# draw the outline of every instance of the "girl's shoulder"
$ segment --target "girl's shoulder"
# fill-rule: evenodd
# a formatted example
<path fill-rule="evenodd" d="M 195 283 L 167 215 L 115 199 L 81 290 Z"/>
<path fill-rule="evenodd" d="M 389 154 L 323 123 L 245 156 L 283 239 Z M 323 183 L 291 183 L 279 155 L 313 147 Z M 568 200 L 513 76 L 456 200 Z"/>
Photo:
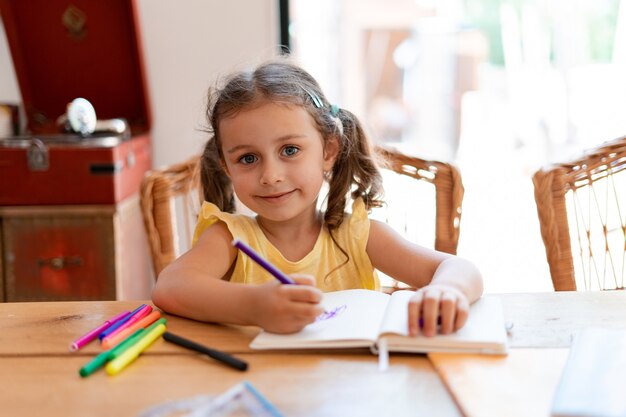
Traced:
<path fill-rule="evenodd" d="M 193 239 L 193 245 L 196 242 L 202 233 L 217 222 L 223 222 L 233 236 L 241 236 L 244 231 L 248 233 L 256 228 L 256 221 L 253 217 L 243 214 L 223 212 L 214 204 L 204 201 L 199 212 Z"/>
<path fill-rule="evenodd" d="M 369 235 L 370 221 L 363 199 L 359 198 L 354 200 L 350 211 L 344 214 L 344 219 L 337 232 L 341 235 L 348 239 L 356 239 L 365 238 Z"/>

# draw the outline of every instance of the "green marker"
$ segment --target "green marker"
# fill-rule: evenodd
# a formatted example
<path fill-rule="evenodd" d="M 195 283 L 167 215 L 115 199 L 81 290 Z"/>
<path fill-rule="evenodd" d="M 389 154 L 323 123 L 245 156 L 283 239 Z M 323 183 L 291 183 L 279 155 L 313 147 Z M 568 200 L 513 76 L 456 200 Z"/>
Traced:
<path fill-rule="evenodd" d="M 144 329 L 138 329 L 112 349 L 103 352 L 99 354 L 92 360 L 79 369 L 79 373 L 81 377 L 87 377 L 99 369 L 104 366 L 104 364 L 118 357 L 126 350 L 137 342 L 142 336 L 160 324 L 166 324 L 166 318 L 161 318 L 153 323 L 148 327 Z"/>

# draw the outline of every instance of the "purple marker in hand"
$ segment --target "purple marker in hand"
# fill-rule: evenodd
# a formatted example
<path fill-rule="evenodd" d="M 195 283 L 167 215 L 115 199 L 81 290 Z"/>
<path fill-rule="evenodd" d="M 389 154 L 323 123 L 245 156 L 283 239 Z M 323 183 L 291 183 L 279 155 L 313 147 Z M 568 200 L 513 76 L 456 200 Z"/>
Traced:
<path fill-rule="evenodd" d="M 256 252 L 247 245 L 238 239 L 234 239 L 232 244 L 247 255 L 267 271 L 282 283 L 285 284 L 296 284 L 291 278 L 269 262 L 263 258 Z"/>

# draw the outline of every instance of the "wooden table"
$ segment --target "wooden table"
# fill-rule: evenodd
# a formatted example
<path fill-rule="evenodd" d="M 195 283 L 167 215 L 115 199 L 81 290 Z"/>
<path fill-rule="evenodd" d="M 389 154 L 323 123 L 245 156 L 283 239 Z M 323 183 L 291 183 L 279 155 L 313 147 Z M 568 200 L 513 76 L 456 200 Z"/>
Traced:
<path fill-rule="evenodd" d="M 458 396 L 450 395 L 431 363 L 424 355 L 392 354 L 387 372 L 378 371 L 377 358 L 364 350 L 309 352 L 261 352 L 249 350 L 248 344 L 258 332 L 256 328 L 207 324 L 167 315 L 169 330 L 212 347 L 232 353 L 249 362 L 249 371 L 240 372 L 159 339 L 133 364 L 117 376 L 110 377 L 101 371 L 87 378 L 79 378 L 78 369 L 101 350 L 94 342 L 78 352 L 69 352 L 68 347 L 72 340 L 119 312 L 137 307 L 142 301 L 105 301 L 96 302 L 9 303 L 0 305 L 0 402 L 3 415 L 90 416 L 136 416 L 151 406 L 198 395 L 218 395 L 243 380 L 248 380 L 286 416 L 401 416 L 405 415 L 460 416 L 464 406 Z M 626 292 L 595 292 L 486 295 L 502 297 L 506 321 L 513 323 L 510 346 L 514 348 L 567 348 L 573 332 L 585 326 L 600 325 L 626 328 Z"/>
<path fill-rule="evenodd" d="M 79 416 L 136 416 L 149 407 L 169 401 L 210 394 L 217 395 L 244 380 L 249 381 L 286 416 L 402 416 L 406 415 L 461 416 L 458 410 L 428 359 L 422 355 L 407 355 L 395 357 L 387 372 L 378 372 L 377 357 L 365 350 L 360 350 L 307 353 L 250 351 L 248 344 L 258 332 L 257 328 L 213 325 L 166 315 L 169 330 L 212 347 L 235 354 L 249 363 L 248 372 L 236 371 L 208 358 L 202 357 L 159 339 L 139 358 L 120 374 L 110 377 L 102 371 L 82 379 L 77 370 L 101 349 L 93 342 L 78 352 L 68 352 L 68 346 L 71 341 L 119 312 L 137 307 L 141 302 L 105 301 L 98 302 L 14 303 L 0 305 L 0 379 L 3 383 L 0 392 L 0 406 L 6 415 Z"/>
<path fill-rule="evenodd" d="M 514 348 L 569 348 L 572 337 L 577 331 L 587 327 L 603 327 L 619 329 L 626 329 L 626 291 L 616 291 L 565 292 L 535 293 L 498 294 L 503 303 L 505 319 L 513 324 L 510 336 L 510 346 Z"/>
<path fill-rule="evenodd" d="M 592 327 L 602 327 L 626 330 L 626 291 L 607 291 L 602 292 L 573 292 L 514 294 L 499 294 L 503 302 L 505 318 L 512 325 L 509 337 L 511 349 L 508 356 L 497 356 L 433 353 L 428 356 L 465 417 L 549 417 L 553 398 L 561 377 L 573 335 L 583 328 Z"/>

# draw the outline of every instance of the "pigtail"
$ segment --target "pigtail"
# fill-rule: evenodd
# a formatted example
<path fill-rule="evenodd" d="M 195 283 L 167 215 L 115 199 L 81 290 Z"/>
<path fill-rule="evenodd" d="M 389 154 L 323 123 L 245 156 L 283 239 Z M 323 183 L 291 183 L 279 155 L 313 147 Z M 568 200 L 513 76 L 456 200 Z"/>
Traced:
<path fill-rule="evenodd" d="M 332 230 L 339 227 L 343 220 L 347 197 L 349 192 L 352 199 L 362 198 L 367 210 L 382 206 L 382 178 L 377 166 L 367 137 L 357 118 L 349 111 L 342 109 L 338 109 L 336 116 L 340 122 L 343 132 L 339 135 L 340 149 L 337 159 L 333 167 L 329 182 L 329 190 L 327 202 L 327 209 L 324 218 L 328 228 Z"/>
<path fill-rule="evenodd" d="M 211 203 L 215 204 L 221 211 L 235 213 L 235 201 L 233 188 L 230 179 L 225 173 L 221 163 L 221 159 L 214 135 L 206 144 L 201 159 L 201 181 L 204 200 Z"/>

